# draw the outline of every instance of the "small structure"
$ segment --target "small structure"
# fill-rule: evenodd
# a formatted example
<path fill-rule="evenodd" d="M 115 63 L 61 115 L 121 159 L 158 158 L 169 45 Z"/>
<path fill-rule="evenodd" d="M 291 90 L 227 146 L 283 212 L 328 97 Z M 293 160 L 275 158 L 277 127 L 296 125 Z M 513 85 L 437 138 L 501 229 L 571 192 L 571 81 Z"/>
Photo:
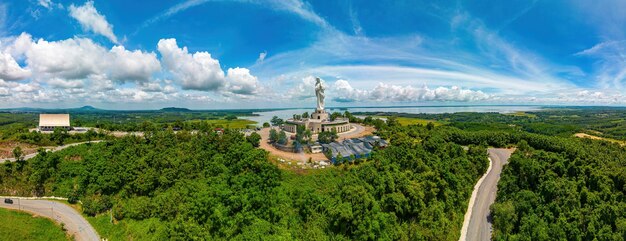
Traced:
<path fill-rule="evenodd" d="M 317 133 L 327 131 L 335 131 L 338 133 L 346 132 L 350 130 L 351 126 L 348 119 L 344 118 L 338 118 L 331 121 L 330 114 L 323 109 L 325 104 L 324 100 L 325 96 L 324 91 L 324 87 L 318 77 L 316 80 L 316 86 L 315 90 L 317 99 L 317 107 L 314 113 L 312 113 L 310 118 L 294 119 L 288 119 L 282 128 L 288 132 L 295 133 L 298 126 L 303 126 L 313 133 Z"/>
<path fill-rule="evenodd" d="M 320 145 L 311 145 L 309 146 L 311 153 L 321 153 L 323 150 L 322 146 Z"/>
<path fill-rule="evenodd" d="M 40 114 L 39 119 L 38 131 L 52 131 L 56 128 L 61 128 L 69 131 L 70 130 L 72 129 L 70 123 L 70 115 L 68 114 Z"/>

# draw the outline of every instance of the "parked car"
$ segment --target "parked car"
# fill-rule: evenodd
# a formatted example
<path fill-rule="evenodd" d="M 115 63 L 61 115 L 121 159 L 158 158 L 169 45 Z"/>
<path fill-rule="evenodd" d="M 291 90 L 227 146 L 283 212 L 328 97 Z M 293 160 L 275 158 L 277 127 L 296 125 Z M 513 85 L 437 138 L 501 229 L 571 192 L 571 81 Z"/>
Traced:
<path fill-rule="evenodd" d="M 13 204 L 13 200 L 11 199 L 6 198 L 5 200 L 4 198 L 4 203 L 7 204 Z"/>

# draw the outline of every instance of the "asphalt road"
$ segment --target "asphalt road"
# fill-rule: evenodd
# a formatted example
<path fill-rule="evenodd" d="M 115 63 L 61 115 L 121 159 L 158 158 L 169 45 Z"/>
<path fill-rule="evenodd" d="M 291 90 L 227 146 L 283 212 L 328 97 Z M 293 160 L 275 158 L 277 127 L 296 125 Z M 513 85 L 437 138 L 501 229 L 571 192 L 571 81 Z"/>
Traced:
<path fill-rule="evenodd" d="M 491 240 L 492 225 L 491 223 L 489 207 L 494 203 L 496 196 L 497 186 L 503 166 L 507 163 L 509 158 L 514 149 L 505 149 L 489 148 L 488 151 L 491 164 L 491 169 L 483 177 L 474 198 L 469 204 L 474 204 L 466 211 L 470 213 L 467 229 L 462 230 L 467 232 L 461 235 L 461 240 L 474 241 L 480 241 Z"/>
<path fill-rule="evenodd" d="M 62 203 L 46 200 L 34 200 L 11 198 L 14 202 L 13 204 L 4 204 L 4 197 L 0 197 L 1 201 L 0 208 L 5 208 L 19 210 L 34 214 L 39 216 L 46 217 L 58 223 L 63 223 L 67 233 L 74 236 L 77 241 L 85 241 L 100 240 L 99 236 L 93 227 L 74 209 Z"/>
<path fill-rule="evenodd" d="M 47 149 L 47 151 L 52 152 L 60 151 L 69 147 L 83 144 L 90 143 L 95 143 L 102 142 L 102 140 L 94 140 L 96 141 L 74 143 Z M 24 156 L 23 159 L 26 160 L 33 158 L 39 153 L 35 152 Z M 12 162 L 16 161 L 15 158 L 6 158 L 4 159 L 0 159 L 0 163 L 1 161 L 2 163 L 7 161 Z"/>

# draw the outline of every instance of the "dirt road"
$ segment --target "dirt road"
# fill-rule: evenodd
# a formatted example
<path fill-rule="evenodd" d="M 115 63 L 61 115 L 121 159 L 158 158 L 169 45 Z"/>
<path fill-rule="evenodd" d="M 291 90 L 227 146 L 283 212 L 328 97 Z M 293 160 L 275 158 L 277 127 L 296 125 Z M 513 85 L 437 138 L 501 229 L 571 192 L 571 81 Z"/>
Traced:
<path fill-rule="evenodd" d="M 52 152 L 60 151 L 61 150 L 74 146 L 89 143 L 95 143 L 102 142 L 102 140 L 94 140 L 96 141 L 74 143 L 61 146 L 54 147 L 52 148 L 48 148 L 47 151 Z M 30 159 L 34 157 L 38 154 L 37 152 L 29 154 L 25 155 L 24 155 L 23 159 L 26 160 Z M 15 158 L 7 158 L 3 159 L 0 159 L 0 162 L 5 162 L 7 161 L 12 162 L 16 161 Z"/>

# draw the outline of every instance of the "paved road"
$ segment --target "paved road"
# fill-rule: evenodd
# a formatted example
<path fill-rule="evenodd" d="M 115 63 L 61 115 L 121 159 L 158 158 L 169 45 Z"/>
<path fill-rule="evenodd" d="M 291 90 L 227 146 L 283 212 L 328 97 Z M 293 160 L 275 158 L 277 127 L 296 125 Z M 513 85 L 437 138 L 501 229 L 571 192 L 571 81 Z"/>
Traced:
<path fill-rule="evenodd" d="M 67 233 L 74 236 L 77 241 L 85 241 L 100 240 L 99 236 L 93 227 L 74 209 L 62 203 L 46 200 L 33 200 L 12 198 L 15 204 L 6 204 L 3 202 L 0 203 L 0 208 L 4 208 L 20 210 L 40 216 L 46 217 L 58 223 L 63 223 Z M 0 197 L 3 201 L 5 197 Z"/>
<path fill-rule="evenodd" d="M 503 149 L 489 148 L 488 151 L 491 164 L 490 170 L 479 180 L 478 188 L 472 196 L 472 200 L 470 202 L 471 207 L 468 208 L 465 221 L 460 240 L 463 241 L 478 241 L 491 240 L 491 231 L 492 231 L 489 207 L 495 200 L 497 190 L 497 186 L 503 166 L 507 163 L 510 156 L 514 149 Z M 469 222 L 467 219 L 469 214 Z"/>
<path fill-rule="evenodd" d="M 69 147 L 83 144 L 90 143 L 95 143 L 102 142 L 102 140 L 94 140 L 96 141 L 91 141 L 75 143 L 65 145 L 47 149 L 47 151 L 52 152 L 60 151 Z M 36 152 L 24 156 L 23 159 L 26 160 L 33 158 L 39 153 L 37 152 Z M 7 161 L 12 162 L 16 161 L 15 158 L 7 158 L 3 159 L 0 159 L 0 163 L 3 163 Z"/>

